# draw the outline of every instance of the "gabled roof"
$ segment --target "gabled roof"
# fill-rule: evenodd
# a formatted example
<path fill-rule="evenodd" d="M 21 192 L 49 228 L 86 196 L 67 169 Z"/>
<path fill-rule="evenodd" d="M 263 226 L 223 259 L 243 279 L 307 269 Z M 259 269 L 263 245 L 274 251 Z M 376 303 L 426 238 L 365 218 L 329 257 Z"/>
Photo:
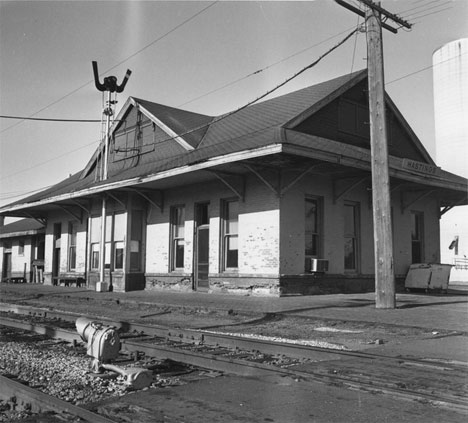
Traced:
<path fill-rule="evenodd" d="M 169 154 L 158 158 L 158 149 L 154 148 L 143 160 L 136 160 L 132 166 L 123 166 L 113 173 L 104 181 L 96 181 L 91 170 L 99 159 L 99 148 L 84 170 L 44 191 L 0 209 L 4 213 L 12 206 L 26 208 L 33 203 L 51 203 L 67 198 L 76 198 L 120 187 L 133 186 L 152 180 L 158 180 L 178 174 L 212 166 L 216 163 L 222 163 L 217 158 L 229 156 L 230 161 L 240 160 L 241 154 L 244 159 L 247 153 L 257 151 L 261 154 L 275 154 L 283 151 L 286 144 L 340 156 L 347 155 L 365 157 L 368 162 L 369 151 L 346 144 L 304 134 L 292 134 L 294 127 L 330 104 L 344 93 L 364 81 L 368 75 L 365 69 L 259 103 L 250 106 L 235 112 L 215 117 L 194 113 L 132 97 L 129 98 L 119 114 L 113 126 L 112 131 L 118 130 L 120 124 L 135 108 L 145 115 L 167 135 L 169 141 L 178 144 L 178 148 L 173 148 Z M 416 148 L 429 164 L 434 164 L 431 158 L 388 96 L 387 103 L 410 137 Z M 450 174 L 444 172 L 444 177 L 451 178 Z M 466 183 L 456 178 L 456 183 Z"/>

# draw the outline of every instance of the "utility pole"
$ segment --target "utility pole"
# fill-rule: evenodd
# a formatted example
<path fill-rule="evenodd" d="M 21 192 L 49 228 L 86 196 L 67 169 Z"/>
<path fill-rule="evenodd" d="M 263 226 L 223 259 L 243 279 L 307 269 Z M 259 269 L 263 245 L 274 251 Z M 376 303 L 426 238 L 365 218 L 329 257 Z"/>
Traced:
<path fill-rule="evenodd" d="M 366 22 L 369 103 L 371 158 L 374 237 L 375 283 L 375 292 L 376 308 L 387 309 L 394 309 L 396 304 L 393 258 L 390 187 L 388 165 L 387 131 L 386 126 L 384 73 L 383 58 L 382 27 L 396 34 L 397 29 L 381 21 L 381 15 L 385 16 L 386 20 L 390 19 L 396 23 L 407 28 L 411 28 L 410 24 L 393 14 L 380 7 L 380 2 L 376 3 L 369 0 L 358 0 L 366 6 L 366 13 L 342 0 L 334 0 L 340 5 L 365 18 Z"/>

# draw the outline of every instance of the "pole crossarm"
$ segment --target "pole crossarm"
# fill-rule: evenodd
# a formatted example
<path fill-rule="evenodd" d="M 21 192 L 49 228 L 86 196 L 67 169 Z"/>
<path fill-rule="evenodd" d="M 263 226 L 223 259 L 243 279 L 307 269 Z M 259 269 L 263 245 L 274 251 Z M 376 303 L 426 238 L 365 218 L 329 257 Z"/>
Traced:
<path fill-rule="evenodd" d="M 349 4 L 342 0 L 335 0 L 336 3 L 360 16 L 365 18 L 365 12 L 361 10 L 350 4 Z M 383 28 L 384 28 L 391 32 L 396 34 L 398 31 L 397 29 L 387 24 L 382 22 L 381 24 Z"/>
<path fill-rule="evenodd" d="M 412 25 L 398 16 L 386 10 L 379 5 L 370 0 L 357 0 L 369 7 L 379 12 L 396 23 L 408 29 L 411 29 Z"/>

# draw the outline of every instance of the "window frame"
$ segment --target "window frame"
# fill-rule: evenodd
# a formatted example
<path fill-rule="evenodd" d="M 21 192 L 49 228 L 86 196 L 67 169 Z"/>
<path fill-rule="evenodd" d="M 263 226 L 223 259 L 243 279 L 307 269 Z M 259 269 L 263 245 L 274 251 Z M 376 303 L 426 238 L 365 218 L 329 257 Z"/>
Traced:
<path fill-rule="evenodd" d="M 239 208 L 240 204 L 238 198 L 230 198 L 228 199 L 223 199 L 221 205 L 221 267 L 222 271 L 227 272 L 237 272 L 239 268 L 239 215 L 240 217 Z M 228 253 L 228 248 L 230 240 L 235 238 L 237 241 L 237 247 L 236 266 L 229 266 L 228 263 L 229 258 Z M 237 230 L 234 232 L 229 232 L 229 204 L 237 203 L 236 226 Z"/>
<path fill-rule="evenodd" d="M 369 134 L 370 129 L 369 125 L 366 125 L 366 121 L 362 122 L 360 118 L 363 116 L 369 116 L 369 112 L 368 108 L 364 105 L 358 102 L 349 99 L 341 98 L 338 107 L 338 130 L 339 132 L 357 137 L 363 140 L 369 139 L 370 133 Z M 353 106 L 353 121 L 354 125 L 353 130 L 345 124 L 346 120 L 344 117 L 348 115 L 343 108 Z"/>
<path fill-rule="evenodd" d="M 304 199 L 304 245 L 305 269 L 308 269 L 307 261 L 313 258 L 317 258 L 318 259 L 323 258 L 323 244 L 324 220 L 323 203 L 324 205 L 323 197 L 320 196 L 306 195 Z M 312 232 L 312 237 L 316 236 L 315 237 L 316 241 L 316 254 L 307 254 L 307 216 L 306 214 L 307 210 L 306 208 L 307 202 L 313 202 L 316 204 L 315 223 L 315 227 L 316 231 Z"/>
<path fill-rule="evenodd" d="M 361 261 L 360 256 L 360 240 L 361 236 L 360 217 L 360 203 L 356 202 L 348 201 L 344 201 L 344 208 L 348 207 L 352 207 L 353 211 L 353 231 L 346 233 L 346 215 L 344 211 L 343 216 L 343 264 L 345 273 L 360 273 L 360 265 Z M 354 268 L 346 268 L 346 241 L 350 239 L 353 241 L 353 250 L 354 258 L 353 262 Z"/>
<path fill-rule="evenodd" d="M 185 266 L 185 233 L 186 211 L 185 205 L 177 205 L 171 206 L 170 213 L 170 265 L 169 267 L 171 272 L 179 272 L 184 270 Z M 183 212 L 181 218 L 179 217 L 179 212 Z M 181 266 L 178 266 L 178 261 L 181 260 Z M 182 234 L 178 234 L 180 229 L 182 229 Z M 182 249 L 178 248 L 182 245 Z M 182 220 L 179 223 L 179 218 Z M 181 258 L 180 254 L 181 251 Z"/>
<path fill-rule="evenodd" d="M 25 241 L 20 239 L 18 242 L 18 256 L 24 256 L 25 252 Z"/>
<path fill-rule="evenodd" d="M 424 225 L 424 212 L 415 210 L 411 210 L 410 214 L 411 216 L 411 228 L 410 232 L 411 240 L 411 263 L 415 264 L 424 262 L 425 258 L 425 254 Z M 415 252 L 413 246 L 416 242 L 419 246 L 419 260 L 415 261 L 414 258 Z M 413 233 L 418 231 L 419 235 L 417 239 L 413 238 Z M 414 226 L 416 222 L 417 227 Z M 414 230 L 417 229 L 417 231 Z"/>
<path fill-rule="evenodd" d="M 77 222 L 71 221 L 68 224 L 68 237 L 69 241 L 68 246 L 68 271 L 76 271 L 76 265 L 77 239 L 77 235 L 78 231 Z"/>

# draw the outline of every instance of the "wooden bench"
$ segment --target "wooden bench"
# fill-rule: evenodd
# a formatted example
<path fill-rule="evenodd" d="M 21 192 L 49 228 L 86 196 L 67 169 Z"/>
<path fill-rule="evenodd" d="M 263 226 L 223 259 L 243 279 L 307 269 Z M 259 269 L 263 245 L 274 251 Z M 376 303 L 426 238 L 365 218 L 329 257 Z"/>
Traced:
<path fill-rule="evenodd" d="M 53 284 L 54 286 L 61 285 L 62 283 L 67 287 L 75 285 L 77 287 L 81 287 L 81 285 L 85 283 L 84 279 L 81 277 L 64 276 L 60 276 L 58 277 L 54 277 L 53 280 Z"/>
<path fill-rule="evenodd" d="M 26 279 L 23 277 L 9 277 L 11 278 L 7 278 L 7 282 L 10 283 L 26 283 Z"/>

